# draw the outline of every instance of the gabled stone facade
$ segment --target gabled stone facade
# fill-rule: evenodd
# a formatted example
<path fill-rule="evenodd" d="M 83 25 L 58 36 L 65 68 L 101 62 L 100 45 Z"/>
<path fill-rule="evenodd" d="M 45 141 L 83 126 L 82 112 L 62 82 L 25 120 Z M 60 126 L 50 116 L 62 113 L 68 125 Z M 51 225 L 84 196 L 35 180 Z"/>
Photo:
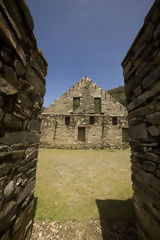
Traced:
<path fill-rule="evenodd" d="M 77 83 L 53 103 L 42 115 L 41 138 L 41 146 L 44 147 L 67 148 L 107 148 L 114 147 L 119 148 L 128 145 L 128 140 L 127 113 L 126 108 L 117 101 L 109 94 L 95 84 L 92 80 L 87 77 L 84 77 Z"/>

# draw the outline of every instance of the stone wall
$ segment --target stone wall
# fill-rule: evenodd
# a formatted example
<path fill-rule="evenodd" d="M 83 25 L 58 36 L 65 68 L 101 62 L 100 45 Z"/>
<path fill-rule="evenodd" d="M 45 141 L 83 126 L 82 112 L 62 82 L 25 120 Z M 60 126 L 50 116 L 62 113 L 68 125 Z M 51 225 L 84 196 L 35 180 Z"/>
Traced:
<path fill-rule="evenodd" d="M 128 139 L 123 137 L 123 131 L 125 128 L 128 133 L 128 125 L 125 116 L 117 116 L 117 124 L 115 125 L 112 124 L 112 116 L 94 115 L 94 119 L 94 124 L 89 124 L 89 117 L 93 115 L 86 114 L 82 116 L 82 115 L 78 114 L 70 115 L 66 115 L 60 114 L 62 115 L 43 115 L 42 119 L 41 138 L 41 147 L 58 148 L 78 149 L 82 148 L 123 148 L 128 147 Z M 85 142 L 78 141 L 78 127 L 85 127 Z M 70 125 L 65 125 L 65 116 L 70 117 Z"/>
<path fill-rule="evenodd" d="M 144 24 L 126 56 L 122 64 L 124 71 L 125 86 L 126 92 L 129 126 L 129 130 L 131 139 L 130 145 L 131 145 L 132 176 L 134 193 L 134 203 L 136 212 L 138 235 L 139 233 L 139 239 L 144 240 L 156 240 L 160 239 L 160 0 L 156 0 L 148 15 L 146 16 Z"/>
<path fill-rule="evenodd" d="M 109 93 L 105 91 L 101 88 L 93 81 L 89 78 L 88 77 L 84 77 L 79 81 L 60 97 L 46 109 L 45 113 L 50 114 L 74 114 L 78 113 L 83 114 L 94 114 L 94 98 L 101 98 L 101 113 L 114 116 L 127 116 L 127 112 L 126 108 L 110 95 Z M 73 98 L 75 97 L 79 97 L 80 99 L 80 106 L 77 110 L 73 111 Z"/>
<path fill-rule="evenodd" d="M 5 0 L 0 2 L 0 240 L 14 240 L 29 239 L 31 234 L 34 210 L 34 199 L 33 195 L 35 183 L 37 157 L 39 140 L 40 126 L 40 120 L 39 116 L 43 102 L 43 98 L 45 91 L 45 78 L 47 70 L 47 63 L 41 51 L 37 49 L 36 40 L 33 34 L 33 21 L 29 11 L 24 0 Z"/>
<path fill-rule="evenodd" d="M 126 136 L 127 134 L 128 123 L 127 118 L 127 112 L 126 108 L 110 95 L 97 85 L 89 77 L 84 77 L 78 82 L 46 109 L 42 115 L 41 136 L 41 147 L 62 148 L 70 148 L 74 149 L 85 148 L 120 148 L 128 146 L 128 140 L 125 136 L 123 139 L 124 131 Z M 83 128 L 85 141 L 81 141 L 78 136 L 79 136 L 79 128 Z M 78 107 L 74 108 L 74 98 L 78 99 Z M 67 126 L 65 123 L 65 118 L 69 118 L 70 122 Z M 94 101 L 98 99 L 100 103 L 98 106 Z M 112 123 L 113 118 L 115 118 L 116 123 Z M 91 117 L 94 122 L 90 123 Z"/>

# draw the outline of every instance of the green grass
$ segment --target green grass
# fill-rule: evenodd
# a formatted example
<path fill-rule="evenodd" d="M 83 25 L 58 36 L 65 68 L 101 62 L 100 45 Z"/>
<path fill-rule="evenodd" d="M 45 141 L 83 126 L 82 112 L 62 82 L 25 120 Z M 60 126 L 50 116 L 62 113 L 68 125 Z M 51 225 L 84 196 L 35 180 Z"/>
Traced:
<path fill-rule="evenodd" d="M 98 217 L 99 213 L 96 202 L 96 200 L 106 200 L 109 205 L 110 206 L 116 202 L 117 207 L 121 209 L 122 204 L 119 205 L 118 200 L 122 200 L 122 201 L 132 197 L 131 179 L 130 162 L 129 157 L 130 153 L 129 150 L 103 150 L 99 151 L 93 150 L 66 150 L 44 149 L 40 149 L 37 173 L 37 179 L 35 195 L 38 200 L 36 215 L 36 219 L 42 221 L 46 220 L 51 221 L 58 220 L 63 221 L 70 219 L 74 221 L 81 220 L 87 220 L 93 217 Z M 113 207 L 107 207 L 107 211 L 114 212 Z M 127 211 L 130 212 L 130 210 L 126 204 Z"/>

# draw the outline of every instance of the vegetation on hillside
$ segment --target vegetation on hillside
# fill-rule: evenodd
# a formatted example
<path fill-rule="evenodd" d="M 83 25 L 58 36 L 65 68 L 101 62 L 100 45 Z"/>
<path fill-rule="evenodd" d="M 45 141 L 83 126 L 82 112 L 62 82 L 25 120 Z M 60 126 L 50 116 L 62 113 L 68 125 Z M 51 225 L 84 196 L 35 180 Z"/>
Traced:
<path fill-rule="evenodd" d="M 119 102 L 123 105 L 126 106 L 126 103 L 125 90 L 124 86 L 119 86 L 119 87 L 106 91 Z"/>

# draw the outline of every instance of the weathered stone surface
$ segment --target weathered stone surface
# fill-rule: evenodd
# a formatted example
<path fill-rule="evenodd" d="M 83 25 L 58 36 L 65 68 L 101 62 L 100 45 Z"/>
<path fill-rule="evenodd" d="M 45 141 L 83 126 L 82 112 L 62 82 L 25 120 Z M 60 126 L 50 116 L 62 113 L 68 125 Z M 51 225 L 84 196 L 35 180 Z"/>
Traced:
<path fill-rule="evenodd" d="M 13 217 L 15 217 L 16 205 L 17 204 L 13 201 L 10 201 L 10 202 L 6 204 L 1 212 L 0 217 L 0 231 L 2 231 L 8 227 L 11 223 L 13 221 Z"/>
<path fill-rule="evenodd" d="M 0 153 L 4 153 L 5 151 L 5 153 L 11 151 L 11 148 L 10 147 L 6 145 L 7 146 L 3 145 L 1 146 L 0 147 Z"/>
<path fill-rule="evenodd" d="M 0 107 L 4 106 L 4 102 L 2 97 L 0 95 Z"/>
<path fill-rule="evenodd" d="M 23 131 L 19 132 L 7 133 L 6 132 L 5 137 L 0 138 L 0 143 L 5 144 L 9 144 L 9 145 L 21 143 L 32 143 L 39 142 L 39 134 L 34 133 L 36 134 L 34 134 L 26 131 Z"/>
<path fill-rule="evenodd" d="M 24 157 L 25 150 L 15 150 L 14 152 L 13 150 L 12 157 L 12 158 L 17 160 L 18 159 L 23 159 Z"/>
<path fill-rule="evenodd" d="M 2 121 L 4 114 L 3 110 L 1 108 L 0 110 L 0 123 Z"/>
<path fill-rule="evenodd" d="M 32 194 L 33 189 L 34 191 L 35 184 L 35 180 L 31 182 L 30 182 L 22 192 L 21 191 L 17 198 L 17 204 L 20 204 L 31 192 Z"/>
<path fill-rule="evenodd" d="M 154 68 L 154 70 L 150 72 L 151 73 L 147 75 L 146 78 L 144 78 L 143 82 L 142 80 L 142 85 L 144 89 L 150 89 L 151 87 L 152 85 L 153 87 L 154 82 L 158 80 L 160 75 L 160 66 L 156 67 L 158 68 Z"/>
<path fill-rule="evenodd" d="M 127 55 L 122 63 L 124 70 L 124 77 L 126 82 L 127 108 L 129 112 L 128 117 L 131 136 L 131 150 L 132 154 L 131 158 L 132 162 L 132 176 L 134 195 L 134 204 L 136 212 L 136 217 L 138 234 L 140 239 L 146 240 L 150 239 L 155 240 L 160 239 L 160 230 L 159 226 L 160 216 L 160 198 L 159 196 L 160 192 L 159 188 L 160 182 L 160 147 L 159 143 L 160 135 L 160 106 L 159 102 L 160 84 L 160 42 L 159 38 L 160 34 L 160 0 L 155 0 L 155 1 L 145 20 L 144 24 L 128 52 Z M 132 60 L 132 64 L 127 70 L 127 62 Z"/>
<path fill-rule="evenodd" d="M 8 63 L 9 62 L 11 61 L 11 52 L 12 52 L 9 48 L 5 47 L 4 46 L 3 50 L 0 51 L 0 54 L 3 60 Z"/>
<path fill-rule="evenodd" d="M 157 175 L 160 179 L 160 169 L 157 169 Z"/>
<path fill-rule="evenodd" d="M 30 67 L 28 67 L 27 70 L 26 77 L 29 84 L 34 87 L 37 92 L 41 94 L 40 95 L 44 96 L 45 92 L 45 88 L 44 85 L 39 77 L 34 70 Z"/>
<path fill-rule="evenodd" d="M 144 161 L 143 164 L 143 168 L 144 170 L 152 173 L 156 173 L 156 164 L 152 162 L 148 161 Z"/>
<path fill-rule="evenodd" d="M 21 77 L 25 74 L 26 70 L 24 66 L 20 61 L 16 60 L 15 59 L 14 65 L 16 72 L 19 77 Z"/>
<path fill-rule="evenodd" d="M 17 90 L 3 78 L 1 76 L 0 79 L 0 92 L 1 92 L 7 95 L 13 95 L 17 94 Z"/>
<path fill-rule="evenodd" d="M 12 150 L 18 150 L 23 149 L 24 145 L 21 143 L 17 144 L 14 144 L 11 146 Z"/>
<path fill-rule="evenodd" d="M 160 112 L 155 112 L 157 113 L 151 114 L 146 116 L 147 121 L 153 124 L 160 124 Z"/>
<path fill-rule="evenodd" d="M 34 120 L 34 119 L 30 121 L 28 125 L 28 130 L 33 131 L 40 131 L 41 122 L 38 120 Z"/>
<path fill-rule="evenodd" d="M 153 39 L 156 40 L 157 40 L 160 35 L 160 24 L 159 24 L 153 33 Z"/>
<path fill-rule="evenodd" d="M 142 124 L 135 126 L 131 126 L 129 129 L 129 133 L 131 138 L 134 139 L 143 139 L 147 138 L 148 135 L 147 132 L 146 124 L 142 123 Z"/>
<path fill-rule="evenodd" d="M 15 23 L 12 19 L 4 3 L 1 1 L 0 4 L 3 9 L 4 13 L 5 11 L 5 15 L 6 15 L 14 30 L 14 31 L 19 39 L 21 39 L 21 35 Z"/>
<path fill-rule="evenodd" d="M 1 240 L 10 240 L 9 235 L 9 230 L 2 236 Z"/>
<path fill-rule="evenodd" d="M 15 85 L 17 82 L 17 77 L 15 71 L 11 68 L 5 65 L 4 66 L 4 76 L 6 80 L 7 78 L 7 80 L 10 84 Z"/>
<path fill-rule="evenodd" d="M 1 164 L 0 167 L 0 177 L 4 176 L 8 174 L 10 170 L 10 167 L 6 164 Z"/>
<path fill-rule="evenodd" d="M 160 156 L 155 154 L 151 152 L 145 152 L 146 159 L 152 161 L 156 163 L 160 163 Z"/>
<path fill-rule="evenodd" d="M 12 181 L 10 181 L 6 186 L 4 189 L 4 197 L 7 199 L 9 199 L 14 191 L 15 187 L 14 182 Z"/>
<path fill-rule="evenodd" d="M 134 93 L 137 97 L 138 96 L 142 94 L 142 91 L 141 86 L 137 86 L 135 90 L 134 89 Z"/>
<path fill-rule="evenodd" d="M 22 121 L 19 119 L 15 117 L 11 114 L 6 113 L 4 119 L 4 124 L 6 128 L 7 129 L 14 130 L 18 130 L 22 129 Z"/>
<path fill-rule="evenodd" d="M 48 65 L 47 59 L 45 57 L 41 49 L 39 48 L 38 47 L 38 51 L 41 58 L 45 66 L 44 71 L 45 71 L 44 75 L 46 76 L 47 72 L 46 69 L 48 68 L 46 68 Z"/>
<path fill-rule="evenodd" d="M 25 17 L 25 21 L 30 30 L 33 31 L 34 27 L 34 25 L 32 17 L 28 8 L 25 1 L 23 0 L 18 0 L 17 2 L 19 5 L 22 11 L 23 16 Z"/>
<path fill-rule="evenodd" d="M 11 30 L 7 24 L 6 20 L 5 19 L 1 13 L 0 14 L 0 29 L 3 35 L 2 35 L 3 37 L 10 46 L 14 48 L 19 56 L 22 60 L 25 66 L 26 64 L 26 58 L 24 53 L 21 47 L 16 39 L 16 37 L 15 37 L 13 32 Z"/>
<path fill-rule="evenodd" d="M 34 60 L 34 58 L 31 58 L 30 63 L 31 66 L 34 70 L 39 76 L 44 84 L 45 84 L 45 78 L 39 66 L 40 65 L 42 64 L 40 64 L 38 65 L 36 60 L 37 58 Z"/>
<path fill-rule="evenodd" d="M 32 148 L 28 148 L 25 153 L 25 159 L 26 161 L 30 161 L 37 157 L 38 153 L 38 150 L 37 149 L 30 147 Z"/>
<path fill-rule="evenodd" d="M 152 136 L 158 136 L 158 130 L 156 126 L 150 126 L 152 127 L 148 127 L 147 130 Z"/>
<path fill-rule="evenodd" d="M 133 118 L 130 120 L 129 121 L 129 126 L 133 126 L 141 124 L 143 120 L 143 118 L 142 118 L 136 117 L 138 118 Z"/>
<path fill-rule="evenodd" d="M 33 27 L 33 21 L 25 2 L 22 0 L 10 0 L 4 1 L 0 1 L 0 90 L 0 238 L 3 240 L 17 240 L 29 238 L 32 228 L 33 216 L 31 213 L 33 209 L 33 196 L 36 172 L 36 168 L 39 140 L 39 136 L 38 123 L 34 122 L 37 119 L 41 120 L 38 115 L 40 112 L 43 101 L 43 97 L 45 90 L 45 80 L 43 74 L 47 73 L 47 65 L 36 45 L 36 41 L 32 31 Z M 30 75 L 33 79 L 27 79 L 26 72 L 26 62 L 29 69 L 34 65 L 35 73 Z M 37 58 L 34 58 L 34 64 L 30 62 L 33 52 L 37 52 Z M 17 223 L 15 231 L 12 230 L 15 223 Z M 30 150 L 26 156 L 26 149 Z M 31 126 L 27 129 L 29 121 Z M 21 219 L 21 213 L 23 216 Z"/>
<path fill-rule="evenodd" d="M 127 110 L 130 111 L 134 109 L 139 107 L 139 106 L 144 104 L 146 101 L 148 99 L 157 94 L 158 94 L 160 87 L 160 82 L 159 82 L 149 91 L 144 92 L 143 94 L 139 96 L 127 106 Z"/>

